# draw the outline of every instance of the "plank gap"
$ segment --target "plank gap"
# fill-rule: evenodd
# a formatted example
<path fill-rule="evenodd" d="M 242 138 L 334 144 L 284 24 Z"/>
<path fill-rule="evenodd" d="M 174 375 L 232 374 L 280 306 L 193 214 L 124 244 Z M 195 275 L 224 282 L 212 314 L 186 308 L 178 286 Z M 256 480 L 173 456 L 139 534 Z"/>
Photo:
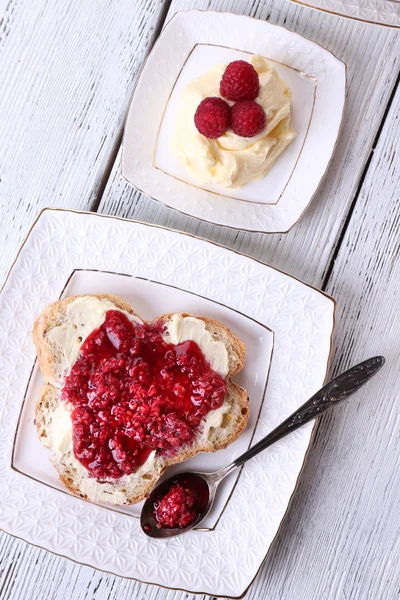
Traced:
<path fill-rule="evenodd" d="M 122 141 L 126 118 L 130 105 L 130 100 L 126 107 L 125 113 L 117 132 L 106 163 L 102 173 L 99 177 L 98 183 L 93 193 L 95 197 L 90 207 L 90 211 L 97 212 L 101 203 L 105 190 L 112 173 Z M 139 77 L 142 69 L 149 55 L 165 24 L 166 19 L 172 0 L 163 0 L 162 7 L 158 15 L 157 20 L 147 52 L 137 74 L 137 78 Z M 130 94 L 132 98 L 133 89 Z"/>
<path fill-rule="evenodd" d="M 380 124 L 372 145 L 371 150 L 360 177 L 355 194 L 350 206 L 341 230 L 338 237 L 338 241 L 335 247 L 322 284 L 321 289 L 326 290 L 331 277 L 334 266 L 334 264 L 340 250 L 342 242 L 344 238 L 349 225 L 360 193 L 363 187 L 364 182 L 370 167 L 373 156 L 378 143 L 390 109 L 393 102 L 400 83 L 400 70 L 388 101 Z"/>

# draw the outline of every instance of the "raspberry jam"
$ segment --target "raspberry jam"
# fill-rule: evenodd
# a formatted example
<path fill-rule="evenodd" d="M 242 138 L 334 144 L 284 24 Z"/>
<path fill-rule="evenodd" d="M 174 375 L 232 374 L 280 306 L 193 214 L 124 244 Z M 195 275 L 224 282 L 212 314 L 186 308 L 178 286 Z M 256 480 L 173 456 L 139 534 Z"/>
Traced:
<path fill-rule="evenodd" d="M 183 528 L 194 522 L 198 514 L 195 508 L 195 496 L 193 492 L 190 488 L 184 486 L 176 481 L 170 488 L 167 494 L 154 503 L 154 515 L 158 528 L 168 527 L 169 528 Z"/>
<path fill-rule="evenodd" d="M 153 516 L 155 525 L 158 529 L 167 528 L 177 528 L 182 529 L 193 523 L 207 505 L 209 496 L 208 487 L 206 483 L 198 477 L 189 475 L 184 475 L 175 480 L 167 491 L 155 500 L 153 506 Z"/>
<path fill-rule="evenodd" d="M 212 369 L 197 344 L 190 340 L 175 346 L 164 341 L 162 337 L 163 324 L 133 324 L 122 312 L 111 310 L 106 313 L 105 322 L 88 336 L 82 345 L 80 355 L 66 378 L 62 393 L 62 400 L 72 403 L 73 445 L 75 456 L 97 480 L 117 479 L 132 473 L 145 462 L 152 450 L 164 455 L 173 455 L 183 446 L 189 444 L 198 432 L 200 423 L 210 410 L 214 410 L 222 405 L 226 392 L 226 381 Z"/>

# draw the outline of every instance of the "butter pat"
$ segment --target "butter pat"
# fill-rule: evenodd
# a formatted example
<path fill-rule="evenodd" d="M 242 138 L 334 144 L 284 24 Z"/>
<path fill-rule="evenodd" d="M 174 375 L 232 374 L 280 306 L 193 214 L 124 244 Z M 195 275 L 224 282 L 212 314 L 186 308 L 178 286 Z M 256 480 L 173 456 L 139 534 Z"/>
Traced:
<path fill-rule="evenodd" d="M 105 319 L 108 310 L 116 310 L 123 313 L 133 322 L 142 323 L 140 319 L 117 307 L 109 300 L 105 298 L 100 299 L 94 296 L 83 296 L 77 298 L 67 306 L 66 312 L 65 323 L 48 331 L 47 337 L 51 342 L 57 346 L 57 349 L 62 358 L 58 363 L 58 369 L 57 376 L 62 377 L 66 370 L 69 371 L 78 357 L 81 345 L 91 332 L 101 326 Z"/>
<path fill-rule="evenodd" d="M 80 488 L 82 492 L 91 498 L 96 502 L 112 503 L 116 505 L 125 503 L 126 497 L 126 492 L 122 492 L 121 489 L 114 489 L 115 479 L 108 482 L 98 482 L 93 478 L 87 476 L 87 472 L 78 460 L 74 458 L 74 463 L 78 472 L 82 477 Z M 133 473 L 129 475 L 125 475 L 118 480 L 118 487 L 124 487 L 129 492 L 130 489 L 134 490 L 138 483 L 138 481 L 144 474 L 153 472 L 155 467 L 155 459 L 156 451 L 152 451 L 144 464 Z"/>
<path fill-rule="evenodd" d="M 64 454 L 72 450 L 72 431 L 71 408 L 66 404 L 60 403 L 56 410 L 51 414 L 51 421 L 49 441 L 50 447 L 55 453 Z"/>
<path fill-rule="evenodd" d="M 227 348 L 223 342 L 214 339 L 210 331 L 207 330 L 205 322 L 200 319 L 191 316 L 183 317 L 182 314 L 174 314 L 166 324 L 166 330 L 163 335 L 163 339 L 168 343 L 176 345 L 188 340 L 196 342 L 213 370 L 217 372 L 225 378 L 229 371 L 229 361 Z"/>
<path fill-rule="evenodd" d="M 295 131 L 290 127 L 291 90 L 268 61 L 260 56 L 253 56 L 249 61 L 259 74 L 260 92 L 256 100 L 263 108 L 267 117 L 267 127 L 256 136 L 249 138 L 240 137 L 230 129 L 222 136 L 216 139 L 209 139 L 199 133 L 194 124 L 194 114 L 201 101 L 206 97 L 215 96 L 220 97 L 219 86 L 226 65 L 218 65 L 186 86 L 181 98 L 177 123 L 171 143 L 171 147 L 177 158 L 183 162 L 190 173 L 202 184 L 217 184 L 229 188 L 238 188 L 251 181 L 263 178 L 283 151 L 296 135 Z"/>
<path fill-rule="evenodd" d="M 221 427 L 224 415 L 228 413 L 231 408 L 229 404 L 225 402 L 217 409 L 210 411 L 202 421 L 201 423 L 202 429 L 202 433 L 203 437 L 208 438 L 210 433 L 211 428 Z"/>

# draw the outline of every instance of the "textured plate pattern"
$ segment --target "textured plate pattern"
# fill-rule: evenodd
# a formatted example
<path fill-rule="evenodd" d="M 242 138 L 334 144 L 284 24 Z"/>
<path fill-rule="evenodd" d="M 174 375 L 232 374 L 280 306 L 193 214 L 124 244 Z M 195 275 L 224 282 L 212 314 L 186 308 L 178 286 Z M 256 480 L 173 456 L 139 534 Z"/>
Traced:
<path fill-rule="evenodd" d="M 170 587 L 226 596 L 239 596 L 252 581 L 277 531 L 296 483 L 310 439 L 312 425 L 299 430 L 247 464 L 224 514 L 215 531 L 192 533 L 164 544 L 151 541 L 140 533 L 137 520 L 80 500 L 30 480 L 10 468 L 11 454 L 19 410 L 34 357 L 30 333 L 34 317 L 51 301 L 58 297 L 68 275 L 75 269 L 97 269 L 129 273 L 165 283 L 206 296 L 242 312 L 270 327 L 275 333 L 275 345 L 266 397 L 254 441 L 261 438 L 320 387 L 326 374 L 334 319 L 334 302 L 316 290 L 268 266 L 199 239 L 151 226 L 97 215 L 47 210 L 40 216 L 14 264 L 0 299 L 0 388 L 1 408 L 0 431 L 0 527 L 10 533 L 69 558 L 116 574 Z"/>
<path fill-rule="evenodd" d="M 301 0 L 292 0 L 295 2 L 324 11 L 352 18 L 366 21 L 372 23 L 386 25 L 394 27 L 400 27 L 400 4 L 399 0 L 311 0 Z"/>
<path fill-rule="evenodd" d="M 345 65 L 324 48 L 282 27 L 248 17 L 214 12 L 190 11 L 176 14 L 166 27 L 150 54 L 139 79 L 134 93 L 125 128 L 122 156 L 122 174 L 127 181 L 164 204 L 202 220 L 240 229 L 269 232 L 286 232 L 296 223 L 306 208 L 321 181 L 331 159 L 338 135 L 343 113 L 346 81 Z M 170 94 L 184 63 L 196 44 L 213 44 L 261 55 L 284 64 L 317 80 L 314 109 L 305 143 L 301 155 L 288 184 L 276 205 L 255 204 L 232 198 L 219 196 L 200 188 L 195 188 L 153 167 L 153 158 L 158 132 Z"/>

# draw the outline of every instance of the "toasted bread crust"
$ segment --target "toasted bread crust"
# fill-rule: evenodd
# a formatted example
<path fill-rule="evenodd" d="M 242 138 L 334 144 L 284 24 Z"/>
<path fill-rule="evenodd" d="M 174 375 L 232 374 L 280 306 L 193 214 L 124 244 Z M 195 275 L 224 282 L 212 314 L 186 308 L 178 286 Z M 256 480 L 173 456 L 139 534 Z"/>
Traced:
<path fill-rule="evenodd" d="M 110 497 L 110 501 L 96 500 L 81 489 L 80 482 L 70 470 L 68 461 L 71 457 L 63 456 L 57 460 L 53 459 L 53 463 L 59 474 L 59 478 L 67 489 L 74 494 L 87 500 L 104 502 L 110 504 L 134 504 L 143 500 L 150 492 L 167 467 L 181 462 L 193 457 L 200 452 L 213 452 L 224 448 L 237 439 L 247 426 L 249 411 L 248 397 L 246 391 L 231 381 L 230 377 L 239 372 L 244 365 L 245 353 L 245 344 L 226 327 L 217 321 L 203 317 L 195 317 L 205 321 L 207 329 L 217 332 L 225 341 L 229 356 L 229 372 L 226 379 L 228 388 L 225 400 L 230 403 L 235 414 L 235 422 L 228 425 L 229 433 L 211 440 L 205 439 L 190 446 L 184 447 L 175 456 L 164 459 L 159 459 L 157 469 L 148 475 L 145 480 L 141 482 L 140 489 L 127 491 L 122 503 Z M 46 342 L 46 334 L 51 328 L 56 326 L 65 312 L 68 304 L 81 296 L 74 296 L 53 303 L 47 307 L 34 323 L 33 336 L 39 363 L 46 384 L 42 386 L 41 393 L 36 406 L 36 425 L 39 437 L 42 443 L 48 447 L 48 436 L 46 431 L 50 423 L 52 411 L 58 406 L 60 389 L 57 383 L 50 346 Z M 139 317 L 129 304 L 118 297 L 106 294 L 90 294 L 100 299 L 105 298 L 114 303 L 117 307 Z M 158 316 L 157 321 L 167 321 L 172 315 Z M 116 480 L 115 485 L 115 492 L 119 491 L 121 487 Z M 187 312 L 182 316 L 190 316 Z"/>

